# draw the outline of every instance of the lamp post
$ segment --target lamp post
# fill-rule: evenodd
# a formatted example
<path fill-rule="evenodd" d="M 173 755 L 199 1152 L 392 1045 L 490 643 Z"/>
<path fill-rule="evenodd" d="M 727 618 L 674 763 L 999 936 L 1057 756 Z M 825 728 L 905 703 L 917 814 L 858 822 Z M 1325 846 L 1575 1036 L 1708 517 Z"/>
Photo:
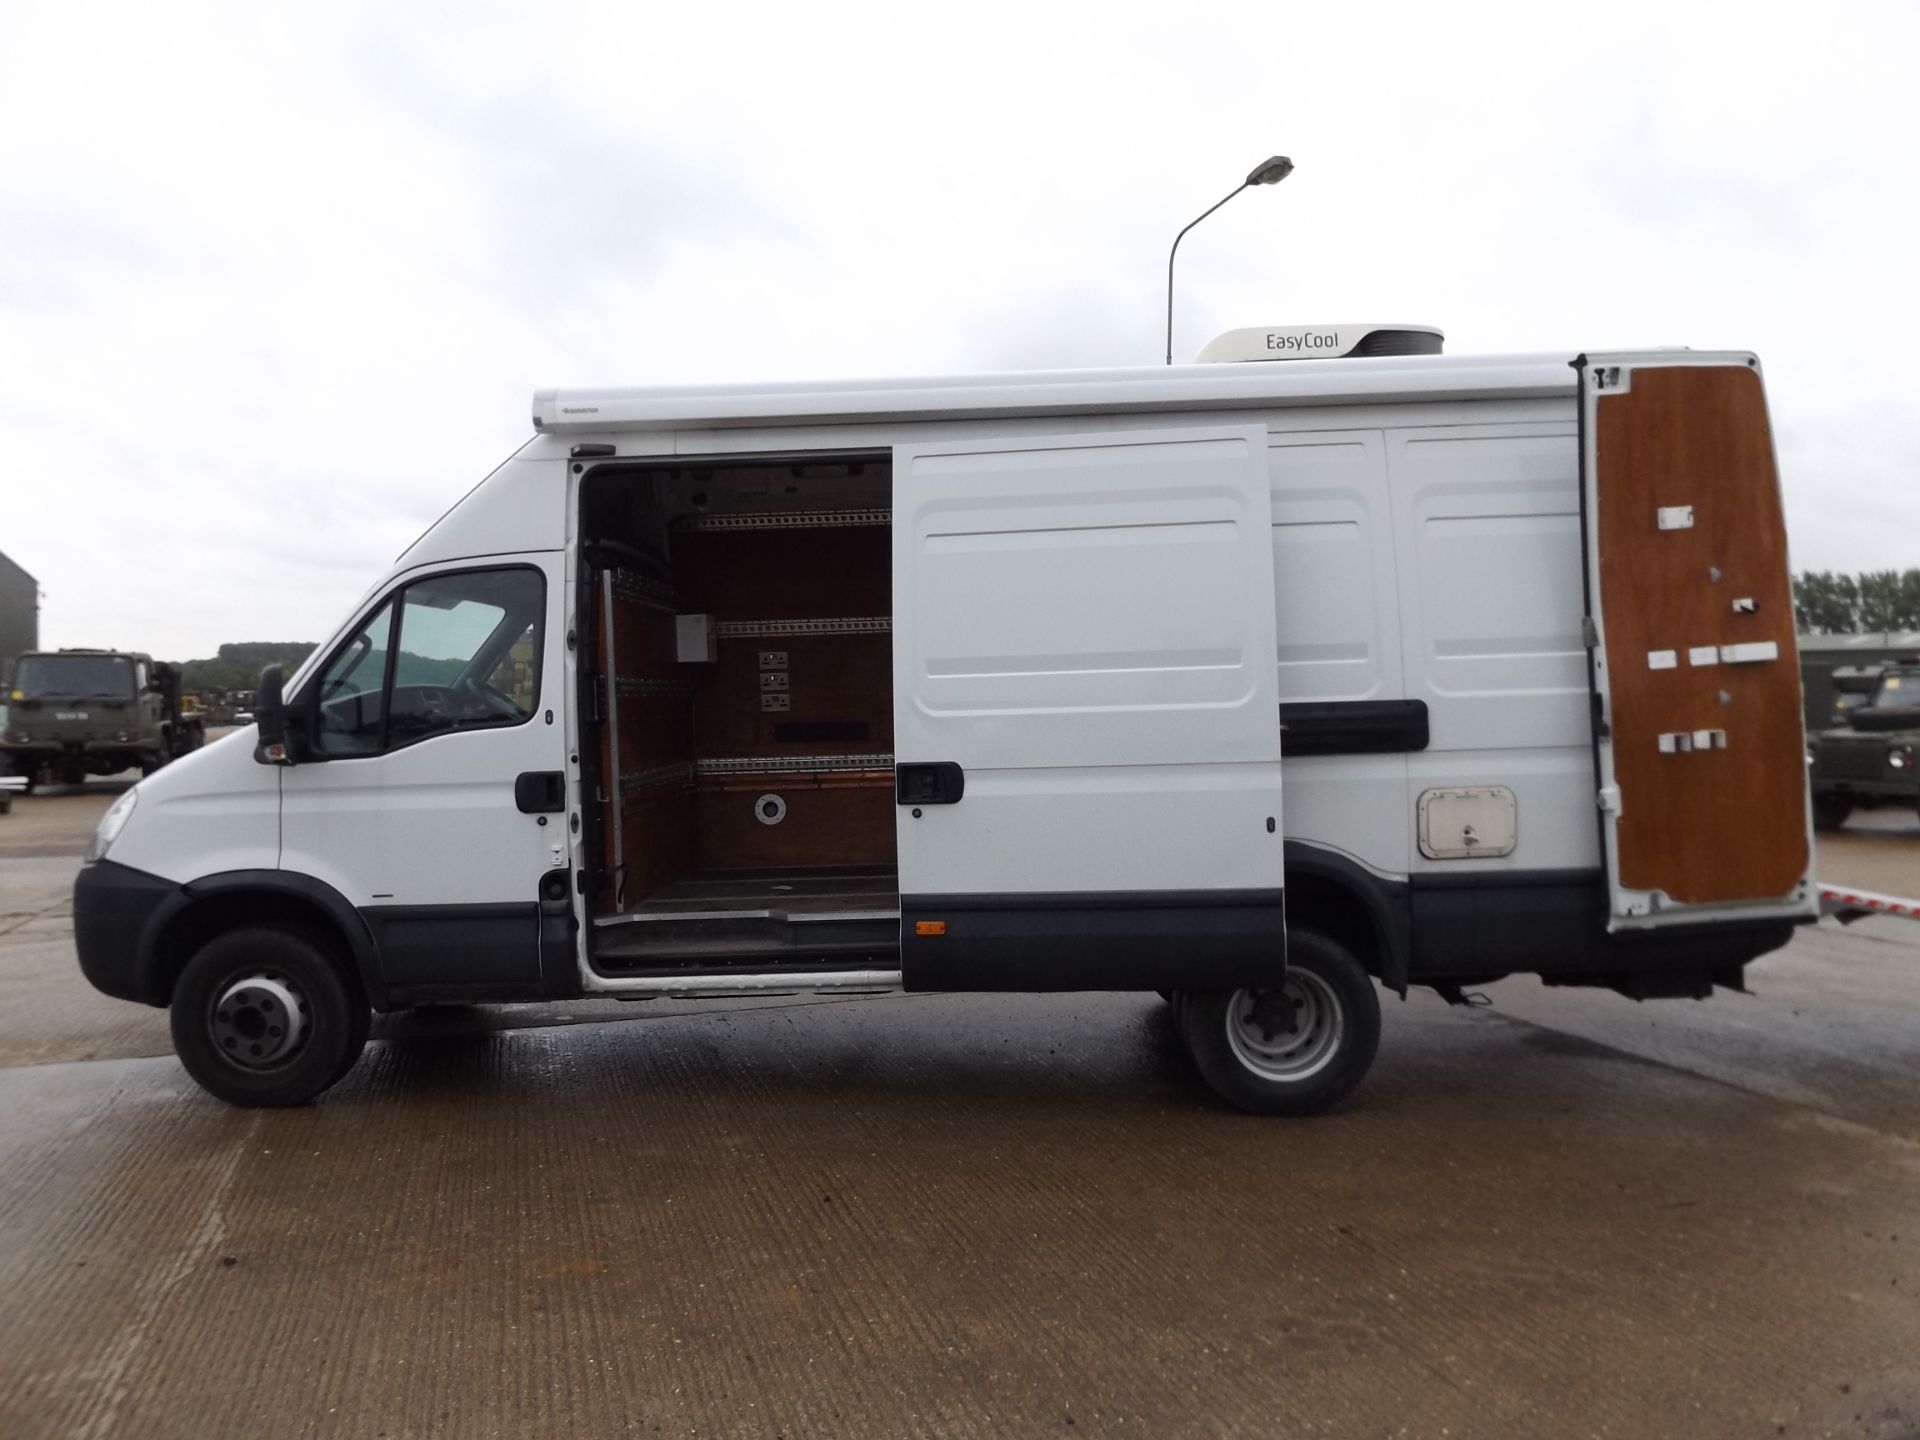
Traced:
<path fill-rule="evenodd" d="M 1174 263 L 1179 243 L 1189 231 L 1244 190 L 1252 186 L 1277 184 L 1293 172 L 1293 162 L 1287 156 L 1273 156 L 1250 172 L 1245 181 L 1183 228 L 1176 237 L 1169 254 L 1167 291 L 1166 364 L 1170 366 L 1172 362 L 1173 294 Z"/>

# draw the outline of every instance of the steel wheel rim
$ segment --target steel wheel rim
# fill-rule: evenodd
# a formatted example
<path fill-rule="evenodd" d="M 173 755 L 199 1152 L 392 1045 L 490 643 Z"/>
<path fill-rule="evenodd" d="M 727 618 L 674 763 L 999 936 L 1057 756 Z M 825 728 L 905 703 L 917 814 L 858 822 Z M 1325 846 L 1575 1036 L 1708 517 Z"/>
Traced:
<path fill-rule="evenodd" d="M 1236 1059 L 1247 1070 L 1263 1079 L 1294 1084 L 1315 1076 L 1331 1064 L 1345 1037 L 1348 1011 L 1333 988 L 1321 977 L 1305 970 L 1291 970 L 1278 988 L 1267 990 L 1238 990 L 1230 997 L 1225 1016 L 1226 1039 Z"/>
<path fill-rule="evenodd" d="M 310 1008 L 306 996 L 284 974 L 258 970 L 232 979 L 218 994 L 208 1012 L 209 1031 L 216 1051 L 237 1067 L 252 1071 L 270 1070 L 285 1065 L 300 1052 L 310 1035 Z"/>

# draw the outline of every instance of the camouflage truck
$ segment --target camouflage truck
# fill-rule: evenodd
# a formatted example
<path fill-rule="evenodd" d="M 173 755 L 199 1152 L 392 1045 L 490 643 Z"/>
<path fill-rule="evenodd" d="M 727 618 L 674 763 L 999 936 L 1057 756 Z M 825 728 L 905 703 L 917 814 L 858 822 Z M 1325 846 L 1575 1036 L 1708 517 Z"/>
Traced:
<path fill-rule="evenodd" d="M 1866 700 L 1845 710 L 1845 726 L 1822 731 L 1810 744 L 1810 775 L 1815 823 L 1821 829 L 1838 829 L 1855 810 L 1889 805 L 1920 809 L 1920 656 L 1911 661 L 1888 664 L 1880 669 L 1876 683 Z"/>
<path fill-rule="evenodd" d="M 111 775 L 136 766 L 146 775 L 205 742 L 201 715 L 183 709 L 178 672 L 144 654 L 93 649 L 65 649 L 54 652 L 29 652 L 15 660 L 7 690 L 6 720 L 0 731 L 0 757 L 15 774 L 26 777 L 28 790 L 44 782 L 79 784 L 89 775 Z"/>

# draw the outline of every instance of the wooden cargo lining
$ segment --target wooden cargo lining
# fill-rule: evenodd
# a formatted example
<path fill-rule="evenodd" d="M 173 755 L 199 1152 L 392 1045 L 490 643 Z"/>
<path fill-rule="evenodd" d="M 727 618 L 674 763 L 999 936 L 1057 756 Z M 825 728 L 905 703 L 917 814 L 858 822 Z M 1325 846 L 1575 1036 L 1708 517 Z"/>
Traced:
<path fill-rule="evenodd" d="M 1630 889 L 1662 891 L 1684 903 L 1735 902 L 1783 897 L 1805 875 L 1808 859 L 1800 688 L 1783 518 L 1764 394 L 1758 374 L 1745 366 L 1636 367 L 1629 389 L 1597 400 L 1598 582 L 1607 646 L 1615 776 L 1622 802 L 1617 831 L 1619 882 Z M 1662 754 L 1660 735 L 1724 733 L 1724 747 Z M 1730 664 L 1716 657 L 1722 647 L 1771 641 L 1777 659 Z M 1691 506 L 1691 523 L 1661 529 L 1660 510 Z"/>
<path fill-rule="evenodd" d="M 704 873 L 860 867 L 891 874 L 895 856 L 892 750 L 890 531 L 878 506 L 846 525 L 819 511 L 799 526 L 769 514 L 767 522 L 648 522 L 649 533 L 665 545 L 662 576 L 616 571 L 613 587 L 614 724 L 602 726 L 601 774 L 612 774 L 614 736 L 622 776 L 617 844 L 611 803 L 603 805 L 603 834 L 610 873 L 596 894 L 596 915 L 630 911 Z M 674 614 L 711 615 L 719 635 L 715 662 L 680 663 L 675 657 Z M 778 797 L 779 823 L 767 824 L 761 812 L 767 796 Z M 885 475 L 873 478 L 874 499 L 885 504 Z"/>
<path fill-rule="evenodd" d="M 672 660 L 672 601 L 669 589 L 631 572 L 615 571 L 596 590 L 600 676 L 609 674 L 609 648 L 618 695 L 600 700 L 617 722 L 603 727 L 601 774 L 603 778 L 602 837 L 609 872 L 597 898 L 596 910 L 616 909 L 623 897 L 642 895 L 670 882 L 683 871 L 694 846 L 692 680 Z"/>

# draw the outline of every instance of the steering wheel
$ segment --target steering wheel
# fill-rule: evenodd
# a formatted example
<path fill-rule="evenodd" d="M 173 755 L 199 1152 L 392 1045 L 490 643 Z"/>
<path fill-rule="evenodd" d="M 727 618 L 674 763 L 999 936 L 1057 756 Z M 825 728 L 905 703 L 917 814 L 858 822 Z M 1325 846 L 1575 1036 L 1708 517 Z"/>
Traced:
<path fill-rule="evenodd" d="M 489 714 L 496 717 L 518 719 L 526 712 L 513 699 L 481 679 L 471 677 L 460 682 L 456 688 L 471 713 Z"/>

